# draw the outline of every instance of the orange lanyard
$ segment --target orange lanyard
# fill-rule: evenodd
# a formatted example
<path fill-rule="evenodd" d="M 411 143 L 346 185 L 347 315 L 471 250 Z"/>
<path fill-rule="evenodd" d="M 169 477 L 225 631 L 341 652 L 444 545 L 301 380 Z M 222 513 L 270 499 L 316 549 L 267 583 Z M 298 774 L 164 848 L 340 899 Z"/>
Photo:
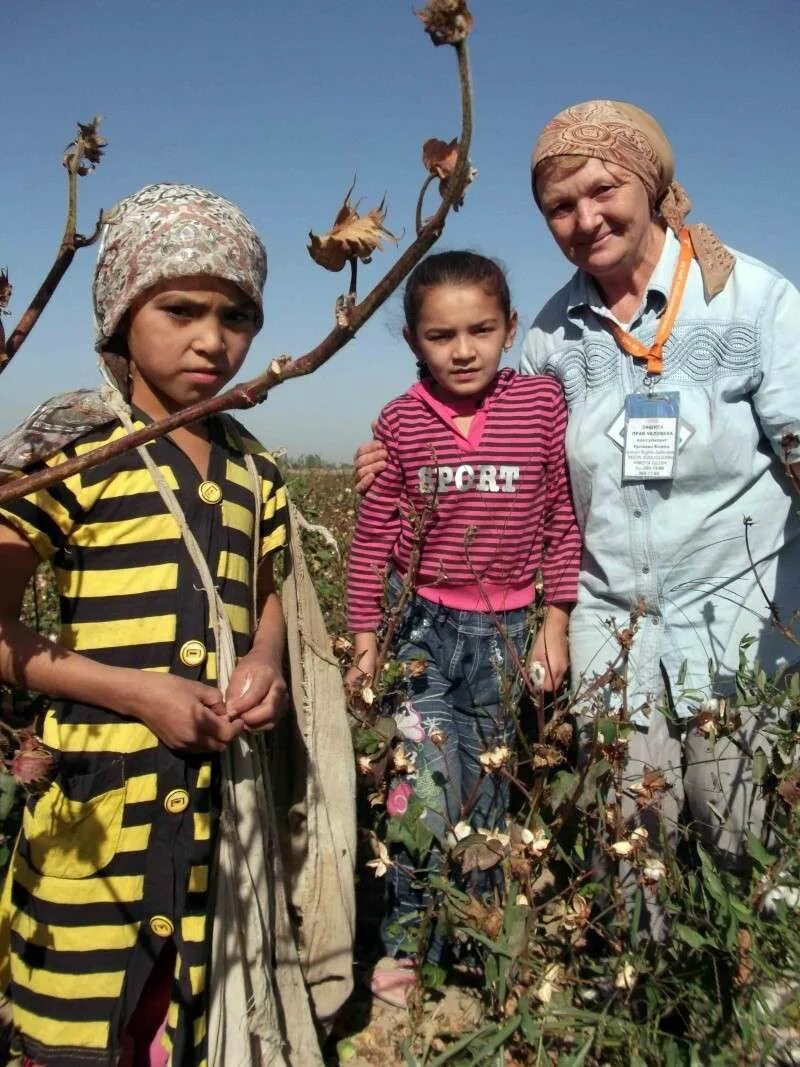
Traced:
<path fill-rule="evenodd" d="M 691 263 L 694 255 L 688 227 L 680 231 L 680 255 L 673 279 L 666 309 L 660 321 L 654 342 L 648 348 L 617 324 L 604 318 L 603 323 L 611 332 L 618 344 L 632 357 L 647 359 L 647 373 L 652 374 L 660 374 L 663 369 L 663 347 L 672 331 L 683 297 Z"/>

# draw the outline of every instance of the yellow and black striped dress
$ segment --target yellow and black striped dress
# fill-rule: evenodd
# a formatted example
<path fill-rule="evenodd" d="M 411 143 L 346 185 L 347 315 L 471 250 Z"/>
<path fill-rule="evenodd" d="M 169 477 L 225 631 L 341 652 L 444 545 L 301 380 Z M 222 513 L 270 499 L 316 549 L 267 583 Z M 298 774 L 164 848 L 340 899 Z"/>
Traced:
<path fill-rule="evenodd" d="M 25 1055 L 45 1067 L 85 1067 L 117 1063 L 121 1036 L 160 950 L 171 937 L 178 952 L 167 1031 L 174 1066 L 205 1064 L 208 886 L 217 815 L 217 759 L 172 752 L 141 723 L 89 704 L 52 702 L 44 722 L 44 741 L 58 752 L 57 777 L 46 794 L 27 803 L 22 832 L 3 894 L 0 974 L 10 998 Z M 61 597 L 61 645 L 106 664 L 174 674 L 214 685 L 216 677 L 214 641 L 202 588 L 178 530 L 140 458 L 134 451 L 0 509 L 0 516 L 23 533 L 43 559 L 52 560 Z M 208 420 L 213 445 L 208 476 L 204 481 L 182 451 L 166 438 L 149 445 L 220 585 L 240 656 L 248 650 L 250 635 L 252 537 L 260 536 L 262 558 L 286 543 L 286 501 L 282 480 L 271 458 L 247 432 L 226 417 Z M 47 464 L 88 451 L 124 433 L 115 422 L 74 442 Z M 261 513 L 257 529 L 252 484 L 240 448 L 252 453 L 262 481 Z"/>

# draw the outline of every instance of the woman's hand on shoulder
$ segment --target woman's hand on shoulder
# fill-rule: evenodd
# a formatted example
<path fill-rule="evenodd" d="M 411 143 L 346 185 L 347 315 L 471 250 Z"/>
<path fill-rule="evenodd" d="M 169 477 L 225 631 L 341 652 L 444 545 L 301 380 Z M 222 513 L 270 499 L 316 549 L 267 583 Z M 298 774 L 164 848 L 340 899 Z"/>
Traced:
<path fill-rule="evenodd" d="M 356 491 L 363 496 L 386 465 L 387 453 L 383 445 L 376 440 L 359 445 L 354 456 L 353 462 L 355 470 L 354 474 Z M 376 431 L 376 424 L 372 423 L 373 435 Z"/>
<path fill-rule="evenodd" d="M 197 752 L 221 752 L 243 729 L 243 722 L 229 719 L 219 690 L 203 683 L 174 675 L 140 671 L 123 711 L 142 721 L 167 747 L 180 751 Z"/>
<path fill-rule="evenodd" d="M 225 698 L 226 711 L 232 722 L 242 723 L 245 729 L 255 731 L 272 729 L 286 712 L 288 705 L 288 688 L 279 667 L 254 651 L 239 660 L 230 680 Z"/>

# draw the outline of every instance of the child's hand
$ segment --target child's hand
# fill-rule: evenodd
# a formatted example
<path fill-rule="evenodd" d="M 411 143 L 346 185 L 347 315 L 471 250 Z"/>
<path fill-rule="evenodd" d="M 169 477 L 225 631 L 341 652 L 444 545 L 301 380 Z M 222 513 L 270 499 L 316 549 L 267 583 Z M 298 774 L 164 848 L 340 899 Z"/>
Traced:
<path fill-rule="evenodd" d="M 221 752 L 244 729 L 241 722 L 231 722 L 226 715 L 220 691 L 202 683 L 169 674 L 157 674 L 143 671 L 139 673 L 130 711 L 154 732 L 162 742 L 172 749 L 191 752 Z"/>
<path fill-rule="evenodd" d="M 370 632 L 355 635 L 354 662 L 345 672 L 344 683 L 348 692 L 358 692 L 366 682 L 371 682 L 374 677 L 377 660 L 377 642 L 374 634 Z"/>
<path fill-rule="evenodd" d="M 288 708 L 288 690 L 281 671 L 256 653 L 250 653 L 239 661 L 231 677 L 226 696 L 226 710 L 230 719 L 250 730 L 268 730 L 275 726 Z"/>
<path fill-rule="evenodd" d="M 548 692 L 554 692 L 559 689 L 566 676 L 569 666 L 568 622 L 569 618 L 569 611 L 555 604 L 550 604 L 546 610 L 545 618 L 539 630 L 528 658 L 528 668 L 534 660 L 543 665 L 544 671 L 543 689 Z"/>

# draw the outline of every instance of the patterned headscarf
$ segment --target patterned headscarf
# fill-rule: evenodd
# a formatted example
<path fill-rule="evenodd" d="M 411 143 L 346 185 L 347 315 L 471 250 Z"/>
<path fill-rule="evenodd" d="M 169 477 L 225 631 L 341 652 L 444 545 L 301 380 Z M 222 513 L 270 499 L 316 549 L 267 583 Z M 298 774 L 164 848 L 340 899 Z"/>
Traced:
<path fill-rule="evenodd" d="M 160 183 L 148 186 L 119 202 L 108 215 L 99 250 L 93 286 L 96 327 L 96 349 L 102 352 L 117 329 L 125 313 L 136 298 L 153 285 L 165 279 L 196 275 L 212 276 L 233 282 L 252 300 L 258 311 L 258 329 L 263 323 L 262 292 L 266 277 L 266 251 L 256 231 L 238 207 L 214 193 L 188 185 Z"/>
<path fill-rule="evenodd" d="M 45 460 L 84 435 L 118 417 L 119 403 L 129 401 L 128 359 L 106 347 L 135 298 L 161 280 L 186 276 L 213 276 L 233 282 L 254 302 L 258 313 L 257 327 L 263 324 L 262 291 L 266 277 L 266 253 L 259 236 L 238 207 L 216 194 L 191 186 L 162 183 L 148 186 L 122 201 L 108 215 L 100 247 L 93 286 L 96 327 L 96 347 L 100 355 L 100 367 L 107 384 L 101 388 L 61 394 L 44 402 L 18 427 L 0 439 L 0 484 L 36 463 Z"/>
<path fill-rule="evenodd" d="M 555 156 L 581 156 L 597 158 L 620 166 L 637 175 L 645 185 L 654 207 L 677 236 L 691 208 L 691 200 L 674 175 L 674 158 L 671 146 L 658 122 L 645 111 L 629 103 L 606 100 L 594 100 L 570 107 L 560 112 L 546 125 L 534 147 L 532 162 L 534 195 L 537 201 L 535 171 L 542 161 Z M 705 224 L 689 225 L 692 243 L 701 271 L 708 300 L 722 290 L 734 267 L 735 258 Z"/>

